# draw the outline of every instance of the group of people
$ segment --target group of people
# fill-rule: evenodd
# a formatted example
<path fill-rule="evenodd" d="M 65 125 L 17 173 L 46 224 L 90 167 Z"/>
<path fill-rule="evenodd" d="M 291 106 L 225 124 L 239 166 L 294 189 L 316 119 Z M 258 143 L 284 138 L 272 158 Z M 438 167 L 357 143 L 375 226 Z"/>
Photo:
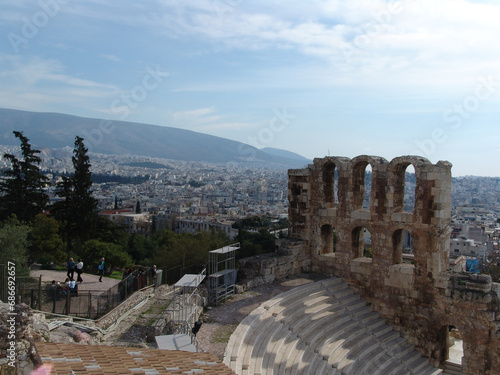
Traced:
<path fill-rule="evenodd" d="M 81 276 L 83 272 L 83 262 L 81 258 L 78 259 L 78 263 L 75 264 L 73 258 L 70 258 L 68 262 L 67 263 L 67 277 L 68 277 L 70 281 L 74 281 L 74 272 L 76 271 L 77 275 L 77 279 L 76 282 L 83 282 L 83 280 Z"/>
<path fill-rule="evenodd" d="M 61 297 L 65 297 L 68 293 L 74 293 L 76 296 L 78 293 L 78 285 L 76 281 L 72 280 L 71 281 L 69 277 L 67 277 L 63 285 L 59 282 L 52 280 L 50 287 L 51 292 L 53 296 L 57 298 L 58 301 Z"/>

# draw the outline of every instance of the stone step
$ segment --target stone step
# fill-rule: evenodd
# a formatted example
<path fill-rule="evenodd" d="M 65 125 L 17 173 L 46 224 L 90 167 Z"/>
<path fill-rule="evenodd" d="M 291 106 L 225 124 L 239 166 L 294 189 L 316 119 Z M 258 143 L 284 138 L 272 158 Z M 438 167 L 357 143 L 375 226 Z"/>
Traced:
<path fill-rule="evenodd" d="M 264 359 L 268 358 L 267 354 L 271 345 L 278 340 L 278 337 L 283 334 L 284 330 L 288 330 L 288 327 L 280 323 L 275 323 L 271 329 L 269 329 L 264 337 L 262 343 L 261 341 L 256 349 L 254 360 L 255 362 L 255 373 L 263 373 L 263 367 L 267 366 L 267 362 L 264 366 Z"/>
<path fill-rule="evenodd" d="M 362 363 L 365 359 L 369 353 L 379 349 L 379 344 L 367 335 L 366 337 L 362 337 L 358 340 L 354 344 L 349 350 L 347 354 L 339 363 L 337 367 L 342 373 L 348 374 L 354 371 L 356 363 Z"/>
<path fill-rule="evenodd" d="M 272 374 L 277 363 L 277 358 L 281 353 L 281 349 L 284 344 L 289 340 L 293 340 L 297 337 L 293 332 L 289 330 L 287 326 L 281 325 L 282 328 L 273 335 L 273 340 L 269 344 L 263 356 L 262 363 L 262 373 Z"/>
<path fill-rule="evenodd" d="M 264 303 L 249 314 L 239 325 L 231 337 L 226 348 L 226 352 L 224 356 L 224 363 L 229 367 L 235 371 L 242 370 L 244 366 L 248 366 L 248 363 L 243 364 L 243 358 L 248 358 L 247 348 L 242 348 L 243 343 L 255 342 L 256 336 L 256 332 L 263 332 L 259 329 L 254 328 L 260 325 L 262 319 L 266 319 L 270 315 L 277 315 L 292 304 L 289 300 L 294 301 L 298 304 L 308 296 L 314 293 L 323 291 L 323 286 L 318 283 L 311 283 L 304 286 L 292 289 L 272 298 Z"/>
<path fill-rule="evenodd" d="M 463 370 L 462 365 L 461 365 L 447 361 L 444 366 L 443 375 L 461 375 L 463 374 Z"/>
<path fill-rule="evenodd" d="M 255 362 L 255 358 L 256 354 L 260 348 L 260 345 L 265 345 L 267 346 L 265 341 L 261 339 L 264 336 L 277 324 L 283 326 L 279 323 L 276 323 L 273 317 L 267 314 L 263 314 L 261 318 L 267 320 L 265 321 L 261 320 L 260 326 L 255 329 L 252 334 L 248 336 L 248 339 L 245 339 L 245 346 L 243 351 L 241 355 L 242 357 L 242 369 L 246 369 L 251 370 L 250 373 L 252 373 Z"/>
<path fill-rule="evenodd" d="M 297 349 L 297 345 L 300 339 L 295 335 L 289 335 L 282 343 L 279 351 L 279 355 L 277 355 L 275 363 L 273 367 L 273 374 L 286 374 L 287 370 L 289 371 L 292 365 L 290 358 L 295 356 Z"/>
<path fill-rule="evenodd" d="M 385 343 L 380 343 L 377 347 L 376 345 L 377 350 L 375 350 L 360 363 L 359 369 L 354 369 L 353 373 L 360 375 L 370 373 L 375 371 L 382 366 L 390 361 L 394 361 L 394 360 L 403 349 L 405 354 L 408 350 L 413 350 L 413 347 L 407 343 L 403 337 L 398 337 Z"/>
<path fill-rule="evenodd" d="M 434 375 L 441 374 L 441 370 L 433 368 L 427 359 L 421 356 L 404 338 L 373 311 L 347 284 L 337 277 L 293 289 L 264 303 L 245 318 L 235 331 L 228 342 L 233 348 L 226 348 L 224 359 L 237 374 L 260 375 L 303 375 L 307 375 L 395 374 Z"/>

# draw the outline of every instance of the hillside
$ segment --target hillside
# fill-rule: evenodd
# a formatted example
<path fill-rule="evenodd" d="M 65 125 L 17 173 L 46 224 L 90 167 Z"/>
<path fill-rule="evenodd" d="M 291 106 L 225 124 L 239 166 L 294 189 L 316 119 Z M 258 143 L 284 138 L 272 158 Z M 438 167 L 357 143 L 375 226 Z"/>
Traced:
<path fill-rule="evenodd" d="M 217 163 L 239 163 L 251 165 L 262 165 L 280 168 L 300 168 L 306 165 L 308 161 L 304 158 L 297 158 L 296 154 L 286 152 L 280 153 L 271 153 L 265 152 L 249 145 L 223 138 L 177 128 L 129 122 L 102 120 L 55 113 L 44 113 L 23 111 L 0 108 L 0 145 L 20 145 L 11 132 L 15 130 L 23 131 L 34 147 L 59 149 L 66 147 L 73 147 L 76 135 L 83 137 L 90 152 L 109 154 L 128 154 L 187 161 L 201 161 Z"/>

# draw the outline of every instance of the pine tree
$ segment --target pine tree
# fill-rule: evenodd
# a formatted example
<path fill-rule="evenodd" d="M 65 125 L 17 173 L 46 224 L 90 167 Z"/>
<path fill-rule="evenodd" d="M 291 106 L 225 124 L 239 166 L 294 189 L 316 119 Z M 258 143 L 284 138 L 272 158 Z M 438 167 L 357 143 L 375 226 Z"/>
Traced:
<path fill-rule="evenodd" d="M 21 222 L 29 222 L 33 221 L 36 215 L 44 211 L 48 203 L 49 199 L 44 189 L 49 179 L 41 173 L 39 167 L 41 160 L 38 155 L 41 151 L 32 149 L 28 138 L 24 136 L 22 132 L 14 131 L 15 138 L 20 139 L 22 156 L 21 160 L 12 154 L 4 154 L 4 158 L 11 162 L 11 169 L 4 171 L 4 177 L 0 182 L 0 220 L 4 220 L 14 214 Z"/>

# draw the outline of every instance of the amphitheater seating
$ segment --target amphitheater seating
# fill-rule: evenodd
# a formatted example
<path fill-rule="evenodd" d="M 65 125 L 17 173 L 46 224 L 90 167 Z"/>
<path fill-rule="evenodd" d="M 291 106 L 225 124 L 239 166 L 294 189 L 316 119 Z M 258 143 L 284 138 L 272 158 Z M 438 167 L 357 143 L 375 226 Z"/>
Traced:
<path fill-rule="evenodd" d="M 232 335 L 226 348 L 224 363 L 239 375 L 268 375 L 273 374 L 308 375 L 389 374 L 405 374 L 434 375 L 441 374 L 442 370 L 435 368 L 381 318 L 344 282 L 338 278 L 330 278 L 292 289 L 265 302 L 249 314 L 240 324 Z"/>

